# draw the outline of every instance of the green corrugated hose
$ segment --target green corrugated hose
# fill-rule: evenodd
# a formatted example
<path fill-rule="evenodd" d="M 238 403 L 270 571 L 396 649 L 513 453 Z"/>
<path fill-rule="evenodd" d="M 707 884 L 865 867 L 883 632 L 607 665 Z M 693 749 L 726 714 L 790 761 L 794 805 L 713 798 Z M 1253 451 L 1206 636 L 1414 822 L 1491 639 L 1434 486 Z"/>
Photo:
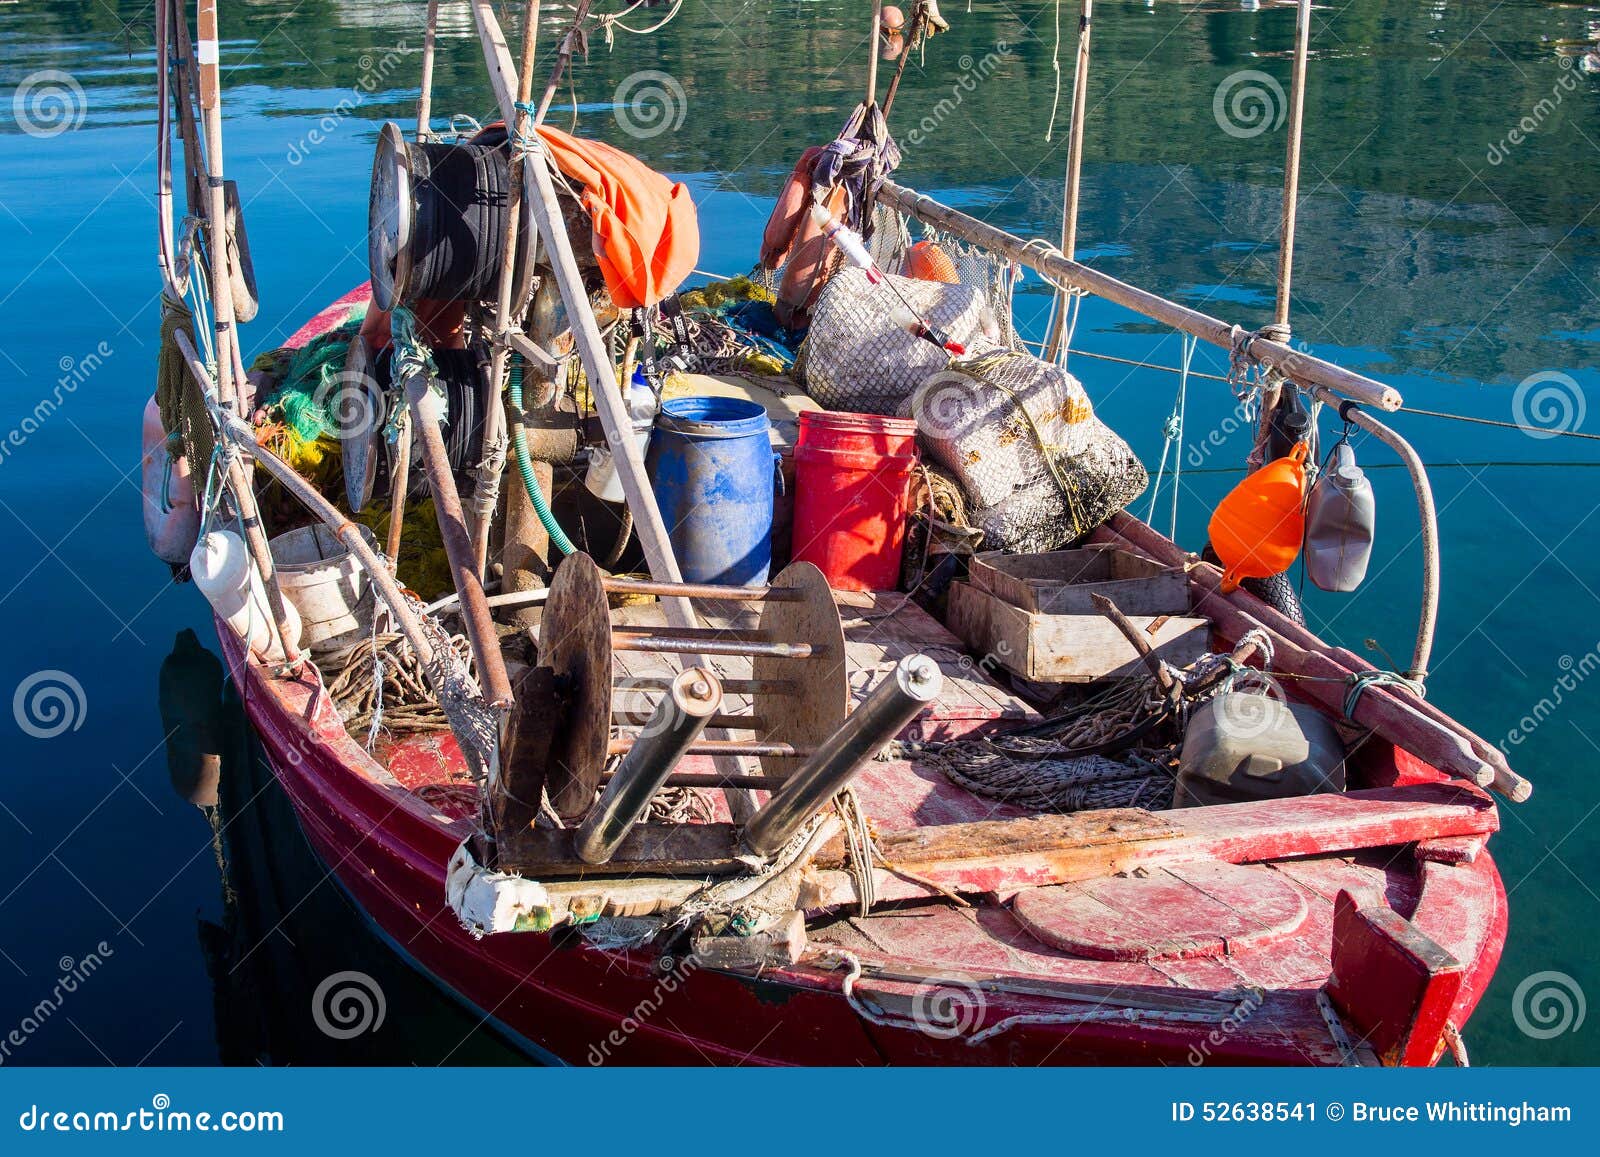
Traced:
<path fill-rule="evenodd" d="M 548 534 L 552 544 L 565 555 L 576 554 L 577 550 L 557 522 L 534 473 L 527 449 L 524 429 L 520 417 L 523 411 L 522 374 L 521 357 L 513 356 L 510 366 L 509 383 L 509 399 L 520 419 L 512 426 L 512 442 L 515 461 L 531 503 L 539 520 Z"/>

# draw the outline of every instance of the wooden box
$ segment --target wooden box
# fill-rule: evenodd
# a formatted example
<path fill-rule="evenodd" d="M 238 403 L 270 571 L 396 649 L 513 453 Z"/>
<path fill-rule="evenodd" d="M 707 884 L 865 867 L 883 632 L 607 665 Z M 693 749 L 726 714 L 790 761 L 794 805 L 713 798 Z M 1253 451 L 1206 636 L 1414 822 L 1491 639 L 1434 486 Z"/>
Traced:
<path fill-rule="evenodd" d="M 1098 614 L 1038 614 L 1015 607 L 993 594 L 969 583 L 955 583 L 950 588 L 947 626 L 978 656 L 985 667 L 998 664 L 1028 679 L 1043 682 L 1083 683 L 1138 676 L 1148 671 L 1128 641 L 1108 619 Z M 1130 621 L 1146 632 L 1157 655 L 1180 668 L 1189 665 L 1209 650 L 1210 624 L 1206 619 L 1184 616 L 1128 614 Z"/>
<path fill-rule="evenodd" d="M 1107 546 L 1035 554 L 979 553 L 972 561 L 969 574 L 973 585 L 1024 611 L 1055 615 L 1095 615 L 1091 594 L 1104 594 L 1124 615 L 1186 615 L 1191 608 L 1188 579 L 1181 569 L 1169 567 L 1131 552 Z"/>

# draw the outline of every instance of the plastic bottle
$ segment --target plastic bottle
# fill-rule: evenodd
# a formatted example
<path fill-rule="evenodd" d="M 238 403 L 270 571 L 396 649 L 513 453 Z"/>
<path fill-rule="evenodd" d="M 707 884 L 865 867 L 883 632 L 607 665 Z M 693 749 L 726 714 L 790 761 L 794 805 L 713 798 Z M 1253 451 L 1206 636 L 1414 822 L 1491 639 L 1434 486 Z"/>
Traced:
<path fill-rule="evenodd" d="M 1332 592 L 1352 592 L 1362 583 L 1368 567 L 1375 531 L 1375 502 L 1371 484 L 1357 463 L 1352 444 L 1341 440 L 1332 450 L 1330 466 L 1313 487 L 1307 505 L 1305 551 L 1306 574 L 1319 589 Z"/>
<path fill-rule="evenodd" d="M 212 530 L 201 536 L 190 556 L 190 570 L 195 583 L 215 611 L 256 656 L 267 661 L 283 661 L 284 655 L 272 631 L 270 608 L 262 582 L 249 557 L 247 548 L 240 536 L 230 530 Z M 291 644 L 298 651 L 301 633 L 300 619 L 294 605 L 285 600 L 285 609 Z"/>
<path fill-rule="evenodd" d="M 642 369 L 636 368 L 624 394 L 624 404 L 630 418 L 633 437 L 638 445 L 642 457 L 646 452 L 659 408 L 659 401 Z M 585 486 L 595 496 L 605 501 L 616 503 L 625 501 L 625 496 L 609 445 L 601 444 L 590 448 L 589 464 L 585 477 Z"/>

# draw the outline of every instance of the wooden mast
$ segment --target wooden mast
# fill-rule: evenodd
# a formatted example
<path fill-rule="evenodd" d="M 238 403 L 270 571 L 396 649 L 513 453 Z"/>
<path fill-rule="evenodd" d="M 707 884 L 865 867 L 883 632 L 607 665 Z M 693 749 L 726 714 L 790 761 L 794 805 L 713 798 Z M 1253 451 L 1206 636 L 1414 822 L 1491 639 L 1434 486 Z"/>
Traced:
<path fill-rule="evenodd" d="M 1312 7 L 1311 0 L 1299 0 L 1288 119 L 1287 153 L 1280 233 L 1276 304 L 1274 324 L 1281 329 L 1279 340 L 1287 341 L 1289 336 L 1290 296 L 1296 223 L 1304 106 L 1304 96 Z"/>
<path fill-rule="evenodd" d="M 207 169 L 207 207 L 216 382 L 219 404 L 225 417 L 237 416 L 238 384 L 234 371 L 239 358 L 228 252 L 221 121 L 217 0 L 198 0 L 196 50 Z M 287 665 L 294 668 L 304 659 L 290 630 L 288 616 L 247 466 L 237 455 L 228 455 L 228 482 L 238 507 L 249 553 L 262 578 L 273 623 L 273 630 Z"/>
<path fill-rule="evenodd" d="M 1081 0 L 1078 41 L 1074 72 L 1073 95 L 1068 143 L 1068 157 L 1065 176 L 1061 250 L 1069 259 L 1075 259 L 1081 177 L 1081 173 L 1092 16 L 1092 0 Z M 1070 295 L 1064 288 L 1056 293 L 1056 308 L 1044 350 L 1045 361 L 1059 361 L 1065 337 Z"/>

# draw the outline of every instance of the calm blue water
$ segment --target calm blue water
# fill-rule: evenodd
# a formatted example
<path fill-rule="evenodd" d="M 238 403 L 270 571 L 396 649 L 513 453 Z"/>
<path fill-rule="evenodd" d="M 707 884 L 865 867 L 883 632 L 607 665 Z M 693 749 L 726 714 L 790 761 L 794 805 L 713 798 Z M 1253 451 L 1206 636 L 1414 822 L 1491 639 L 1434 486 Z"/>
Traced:
<path fill-rule="evenodd" d="M 158 323 L 149 6 L 132 0 L 0 4 L 0 275 L 0 594 L 7 630 L 0 698 L 61 686 L 67 722 L 0 715 L 0 1041 L 94 953 L 99 967 L 0 1060 L 17 1064 L 496 1060 L 505 1054 L 365 938 L 305 853 L 270 789 L 237 820 L 236 903 L 225 903 L 208 822 L 167 785 L 155 675 L 181 628 L 210 626 L 194 589 L 174 584 L 143 547 L 137 484 L 139 412 L 152 387 Z M 1600 433 L 1599 80 L 1575 64 L 1592 45 L 1600 9 L 1514 0 L 1494 6 L 1356 1 L 1318 11 L 1309 95 L 1294 305 L 1295 334 L 1319 352 L 1395 384 L 1412 406 Z M 1467 1038 L 1479 1063 L 1594 1063 L 1594 1025 L 1550 1033 L 1513 1002 L 1525 977 L 1561 972 L 1578 994 L 1600 992 L 1588 930 L 1599 916 L 1600 690 L 1586 682 L 1600 644 L 1595 443 L 1400 414 L 1395 422 L 1433 464 L 1444 542 L 1444 597 L 1430 696 L 1495 742 L 1520 727 L 1512 762 L 1538 785 L 1531 803 L 1506 807 L 1495 851 L 1512 897 L 1511 945 Z M 1225 133 L 1214 110 L 1219 87 L 1247 71 L 1287 87 L 1293 16 L 1287 8 L 1103 1 L 1098 7 L 1080 246 L 1099 267 L 1251 327 L 1270 318 L 1284 130 L 1240 120 Z M 367 176 L 378 124 L 412 116 L 422 3 L 260 1 L 223 9 L 228 171 L 242 186 L 264 308 L 245 333 L 251 351 L 273 348 L 310 312 L 364 278 Z M 863 85 L 864 4 L 766 0 L 716 5 L 693 0 L 661 36 L 601 43 L 575 73 L 580 123 L 688 181 L 702 210 L 705 269 L 731 274 L 750 267 L 772 194 L 800 148 L 830 138 Z M 1044 139 L 1053 93 L 1053 6 L 977 1 L 944 5 L 956 28 L 910 64 L 893 120 L 908 154 L 900 178 L 1014 232 L 1052 234 L 1058 228 L 1064 133 Z M 1379 470 L 1380 553 L 1360 593 L 1309 599 L 1313 626 L 1356 650 L 1370 637 L 1403 662 L 1417 604 L 1416 514 L 1402 473 Z M 1197 548 L 1207 515 L 1248 448 L 1219 382 L 1193 382 L 1178 540 Z M 1075 364 L 1101 412 L 1154 465 L 1176 381 L 1165 374 L 1079 359 Z M 341 968 L 382 974 L 392 1024 L 377 1037 L 337 1046 L 309 1027 L 309 990 Z M 435 110 L 489 117 L 466 4 L 447 2 Z M 622 135 L 611 105 L 620 81 L 644 69 L 667 73 L 682 92 L 681 125 L 644 139 Z M 1088 303 L 1077 344 L 1121 357 L 1175 364 L 1179 340 L 1115 308 Z M 239 755 L 227 789 L 241 805 L 266 786 Z M 1025 285 L 1018 314 L 1037 336 L 1048 297 Z M 1202 349 L 1195 367 L 1216 373 L 1221 355 Z M 1361 444 L 1368 465 L 1390 461 L 1378 445 Z"/>

